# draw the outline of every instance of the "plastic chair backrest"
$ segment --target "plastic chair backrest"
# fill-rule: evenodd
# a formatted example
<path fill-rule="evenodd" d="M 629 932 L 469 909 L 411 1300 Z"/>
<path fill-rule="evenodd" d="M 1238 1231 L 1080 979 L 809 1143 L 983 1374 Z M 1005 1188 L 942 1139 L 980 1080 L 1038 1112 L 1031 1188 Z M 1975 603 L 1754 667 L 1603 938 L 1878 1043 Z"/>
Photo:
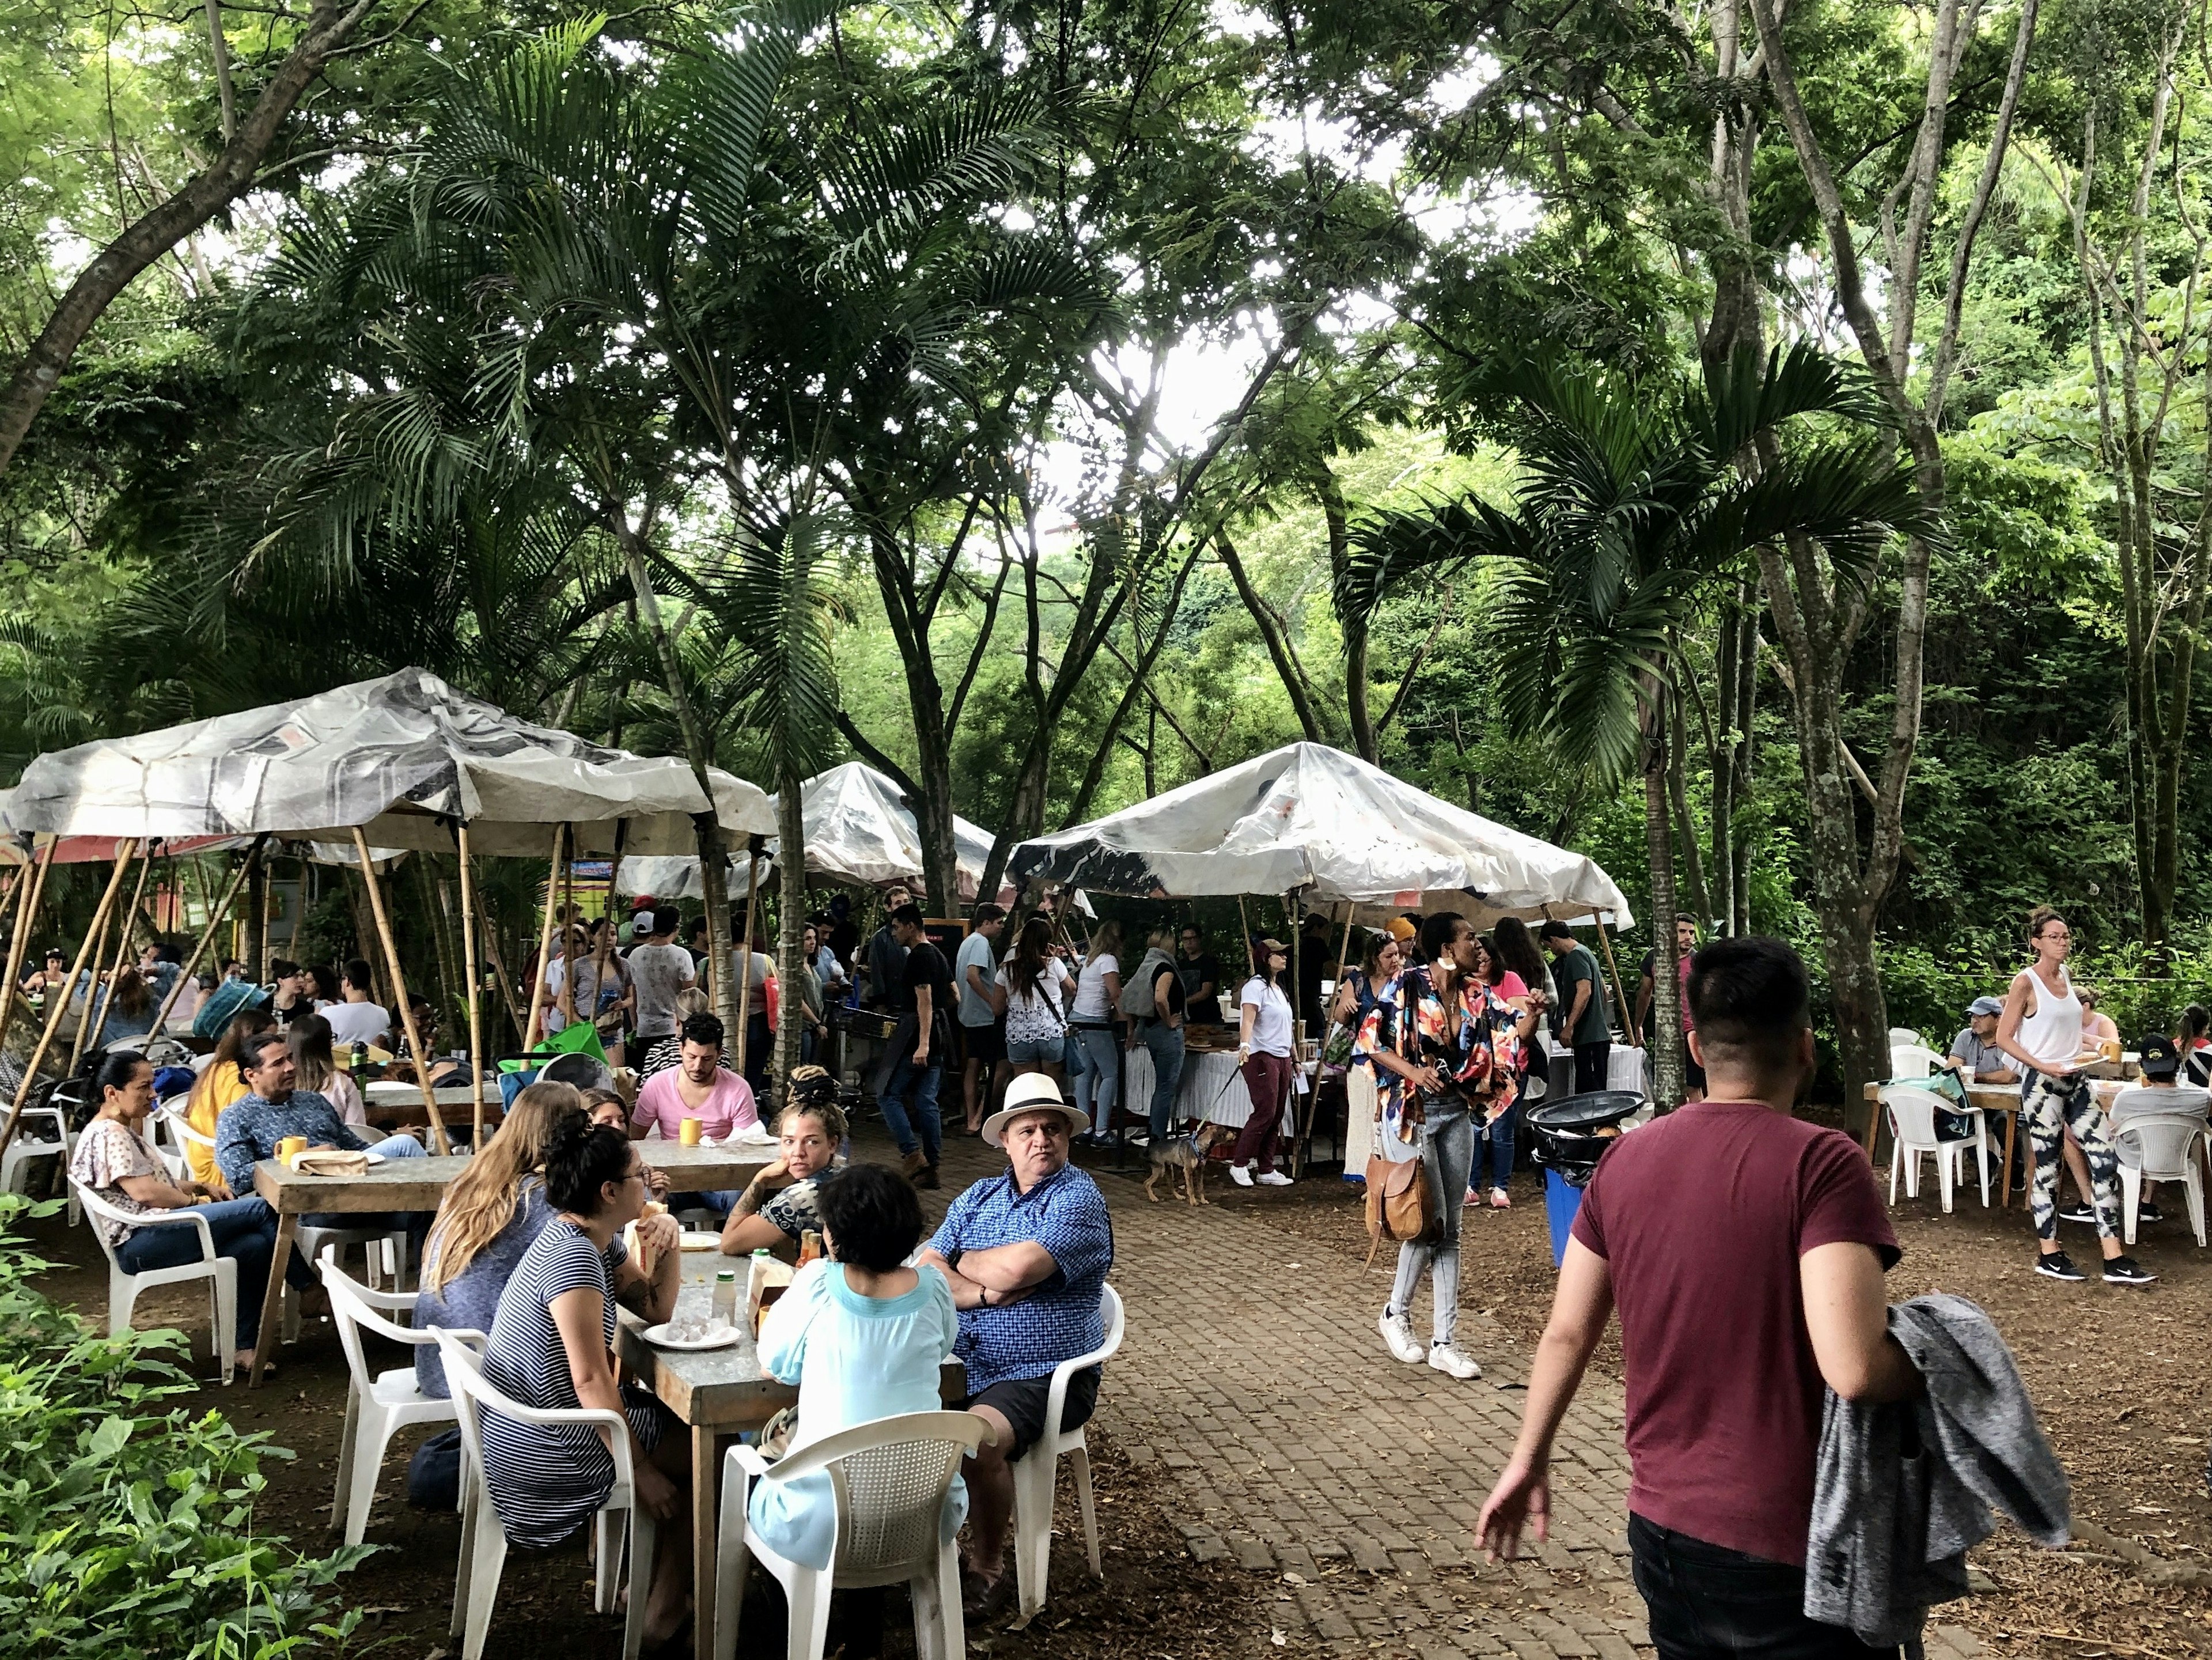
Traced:
<path fill-rule="evenodd" d="M 331 1310 L 356 1384 L 365 1395 L 374 1385 L 374 1377 L 368 1365 L 361 1335 L 363 1329 L 391 1341 L 410 1346 L 429 1344 L 435 1341 L 428 1330 L 418 1331 L 390 1320 L 374 1305 L 370 1298 L 412 1304 L 413 1293 L 376 1294 L 350 1278 L 333 1261 L 320 1261 L 317 1264 L 331 1301 Z"/>
<path fill-rule="evenodd" d="M 2141 1174 L 2154 1180 L 2185 1180 L 2188 1175 L 2192 1148 L 2197 1139 L 2208 1132 L 2204 1116 L 2186 1115 L 2160 1116 L 2138 1115 L 2114 1127 L 2113 1138 L 2116 1145 L 2125 1144 L 2136 1152 Z"/>
<path fill-rule="evenodd" d="M 127 1224 L 135 1223 L 136 1219 L 100 1198 L 70 1177 L 68 1183 L 87 1216 Z M 109 1242 L 105 1230 L 94 1225 L 91 1230 L 102 1252 L 115 1272 L 124 1272 L 117 1257 L 115 1246 Z"/>
<path fill-rule="evenodd" d="M 1889 1041 L 1893 1048 L 1909 1046 L 1915 1047 L 1923 1047 L 1923 1041 L 1920 1033 L 1916 1030 L 1893 1027 L 1889 1029 Z"/>
<path fill-rule="evenodd" d="M 1102 1359 L 1112 1358 L 1121 1349 L 1126 1333 L 1126 1310 L 1119 1294 L 1110 1284 L 1102 1286 L 1102 1319 L 1106 1333 L 1100 1352 Z"/>
<path fill-rule="evenodd" d="M 1942 1065 L 1944 1058 L 1928 1048 L 1915 1044 L 1893 1044 L 1892 1049 L 1892 1076 L 1900 1078 L 1931 1076 Z"/>
<path fill-rule="evenodd" d="M 1890 1116 L 1893 1132 L 1901 1146 L 1932 1149 L 1938 1145 L 1935 1119 L 1938 1098 L 1932 1091 L 1910 1087 L 1883 1087 L 1880 1097 Z"/>
<path fill-rule="evenodd" d="M 983 1420 L 969 1413 L 931 1412 L 897 1416 L 857 1426 L 792 1452 L 773 1467 L 768 1480 L 786 1481 L 821 1469 L 829 1471 L 836 1504 L 837 1568 L 871 1576 L 905 1566 L 933 1563 L 940 1547 L 940 1523 L 946 1495 L 962 1459 L 980 1446 Z"/>

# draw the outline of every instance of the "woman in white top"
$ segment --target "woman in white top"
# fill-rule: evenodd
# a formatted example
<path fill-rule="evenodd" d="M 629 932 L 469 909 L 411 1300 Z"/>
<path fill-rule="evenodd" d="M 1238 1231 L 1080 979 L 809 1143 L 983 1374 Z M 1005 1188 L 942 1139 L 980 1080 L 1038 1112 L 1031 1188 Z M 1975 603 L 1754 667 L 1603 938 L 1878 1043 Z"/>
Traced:
<path fill-rule="evenodd" d="M 2154 1279 L 2123 1252 L 2118 1231 L 2115 1153 L 2081 1066 L 2094 1055 L 2085 1055 L 2081 1004 L 2064 966 L 2072 945 L 2068 924 L 2053 909 L 2040 906 L 2029 915 L 2027 928 L 2033 961 L 2011 982 L 1996 1035 L 1996 1047 L 2024 1065 L 2021 1112 L 2035 1156 L 2030 1207 L 2039 1243 L 2038 1274 L 2075 1282 L 2087 1277 L 2057 1246 L 2056 1200 L 2067 1131 L 2071 1131 L 2088 1164 L 2106 1280 L 2119 1284 L 2145 1284 Z"/>
<path fill-rule="evenodd" d="M 1121 991 L 1119 955 L 1122 942 L 1120 923 L 1109 920 L 1093 934 L 1078 979 L 1070 1016 L 1071 1027 L 1083 1047 L 1086 1065 L 1074 1081 L 1078 1107 L 1090 1117 L 1094 1138 L 1105 1139 L 1109 1129 L 1119 1075 L 1119 1053 L 1113 1025 Z"/>
<path fill-rule="evenodd" d="M 1005 1040 L 1010 1077 L 1041 1070 L 1058 1083 L 1064 1072 L 1065 1044 L 1076 987 L 1064 965 L 1051 952 L 1051 925 L 1041 913 L 1024 922 L 1015 948 L 996 973 L 996 985 L 1005 989 Z"/>
<path fill-rule="evenodd" d="M 1240 1042 L 1237 1059 L 1251 1103 L 1251 1113 L 1231 1152 L 1231 1178 L 1240 1186 L 1253 1185 L 1252 1167 L 1256 1159 L 1258 1183 L 1273 1186 L 1289 1185 L 1291 1179 L 1274 1170 L 1276 1134 L 1291 1088 L 1293 1025 L 1291 1003 L 1280 983 L 1288 964 L 1287 947 L 1271 939 L 1261 939 L 1255 947 L 1260 970 L 1246 982 L 1240 994 Z"/>

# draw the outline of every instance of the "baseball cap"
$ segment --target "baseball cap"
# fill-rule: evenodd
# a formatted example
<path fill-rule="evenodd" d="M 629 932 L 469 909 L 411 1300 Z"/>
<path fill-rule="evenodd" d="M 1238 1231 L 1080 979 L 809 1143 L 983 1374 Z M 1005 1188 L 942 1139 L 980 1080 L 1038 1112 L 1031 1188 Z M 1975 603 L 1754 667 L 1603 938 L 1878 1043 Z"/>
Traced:
<path fill-rule="evenodd" d="M 2181 1057 L 2176 1046 L 2169 1037 L 2159 1033 L 2142 1039 L 2137 1045 L 2141 1070 L 2147 1075 L 2156 1077 L 2171 1077 L 2178 1072 L 2181 1064 Z"/>
<path fill-rule="evenodd" d="M 1970 1018 L 2002 1014 L 2003 1006 L 2002 1000 L 1996 997 L 1984 995 L 1976 998 L 1970 1005 L 1966 1012 Z"/>

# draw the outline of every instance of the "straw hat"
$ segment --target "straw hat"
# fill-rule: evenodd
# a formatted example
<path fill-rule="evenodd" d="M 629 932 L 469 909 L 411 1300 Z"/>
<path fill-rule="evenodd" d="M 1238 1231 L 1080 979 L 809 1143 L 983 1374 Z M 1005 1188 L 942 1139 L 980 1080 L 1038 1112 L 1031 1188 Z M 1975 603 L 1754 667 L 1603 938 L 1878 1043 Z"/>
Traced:
<path fill-rule="evenodd" d="M 986 1118 L 981 1128 L 981 1137 L 988 1146 L 1003 1146 L 1003 1134 L 1008 1123 L 1016 1117 L 1040 1110 L 1055 1110 L 1061 1114 L 1069 1124 L 1071 1135 L 1080 1135 L 1089 1129 L 1091 1122 L 1087 1115 L 1066 1102 L 1054 1081 L 1042 1073 L 1024 1074 L 1010 1084 L 1003 1108 Z"/>

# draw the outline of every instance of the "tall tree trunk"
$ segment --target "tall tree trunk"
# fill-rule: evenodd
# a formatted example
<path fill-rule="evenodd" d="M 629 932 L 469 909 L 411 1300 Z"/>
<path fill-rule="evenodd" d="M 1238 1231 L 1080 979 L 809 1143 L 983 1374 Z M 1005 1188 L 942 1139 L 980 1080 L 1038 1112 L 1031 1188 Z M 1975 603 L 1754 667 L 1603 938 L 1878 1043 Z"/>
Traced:
<path fill-rule="evenodd" d="M 1716 650 L 1716 707 L 1719 729 L 1709 754 L 1711 798 L 1711 845 L 1710 873 L 1713 918 L 1723 934 L 1735 934 L 1736 873 L 1732 826 L 1735 806 L 1735 736 L 1731 725 L 1736 702 L 1735 676 L 1739 660 L 1738 636 L 1743 620 L 1741 604 L 1733 599 L 1723 605 L 1719 642 Z"/>
<path fill-rule="evenodd" d="M 666 626 L 649 571 L 646 532 L 629 524 L 626 511 L 616 507 L 610 513 L 639 612 L 654 648 L 664 685 L 676 715 L 687 759 L 709 807 L 693 815 L 696 844 L 701 862 L 710 976 L 716 1010 L 726 1031 L 734 1031 L 744 1012 L 738 1001 L 729 946 L 731 921 L 725 846 L 714 803 L 711 753 L 682 674 L 674 640 Z"/>
<path fill-rule="evenodd" d="M 1684 1092 L 1684 1058 L 1677 975 L 1668 971 L 1672 964 L 1673 918 L 1678 909 L 1666 779 L 1668 747 L 1662 718 L 1654 711 L 1648 714 L 1644 765 L 1645 824 L 1651 880 L 1650 926 L 1656 948 L 1651 1031 L 1655 1099 L 1662 1113 L 1680 1104 Z"/>
<path fill-rule="evenodd" d="M 1701 929 L 1710 929 L 1715 915 L 1703 873 L 1695 824 L 1689 806 L 1685 774 L 1686 744 L 1679 694 L 1663 688 L 1661 695 L 1665 698 L 1669 733 L 1667 779 L 1674 817 L 1679 826 L 1683 860 L 1683 871 Z M 1655 919 L 1654 928 L 1672 927 L 1671 918 Z"/>
<path fill-rule="evenodd" d="M 773 1077 L 787 1080 L 792 1069 L 800 1062 L 804 1034 L 807 1029 L 803 1001 L 796 991 L 799 975 L 812 976 L 813 969 L 804 957 L 805 898 L 805 835 L 798 769 L 790 767 L 779 781 L 777 878 L 779 885 L 777 971 L 782 986 L 775 1042 Z"/>
<path fill-rule="evenodd" d="M 38 413 L 54 390 L 83 340 L 108 307 L 140 274 L 252 187 L 298 101 L 322 74 L 332 53 L 349 40 L 376 1 L 358 0 L 348 6 L 317 0 L 300 35 L 216 161 L 123 231 L 82 267 L 0 392 L 0 473 L 4 473 Z"/>
<path fill-rule="evenodd" d="M 1066 817 L 1070 824 L 1085 821 L 1117 738 L 1139 696 L 1146 693 L 1148 679 L 1175 622 L 1188 577 L 1200 553 L 1194 548 L 1178 569 L 1150 641 L 1130 666 L 1129 678 L 1121 697 L 1109 717 Z"/>
<path fill-rule="evenodd" d="M 1379 764 L 1377 727 L 1370 712 L 1370 620 L 1363 614 L 1344 621 L 1342 625 L 1346 666 L 1346 698 L 1349 733 L 1358 756 L 1371 764 Z M 1332 581 L 1340 578 L 1349 562 L 1348 509 L 1335 473 L 1324 465 L 1316 485 L 1316 496 L 1324 515 Z"/>
<path fill-rule="evenodd" d="M 1214 544 L 1245 607 L 1258 630 L 1292 706 L 1306 742 L 1326 743 L 1328 736 L 1314 703 L 1311 689 L 1290 647 L 1283 622 L 1251 581 L 1239 553 L 1224 530 L 1215 531 Z"/>

